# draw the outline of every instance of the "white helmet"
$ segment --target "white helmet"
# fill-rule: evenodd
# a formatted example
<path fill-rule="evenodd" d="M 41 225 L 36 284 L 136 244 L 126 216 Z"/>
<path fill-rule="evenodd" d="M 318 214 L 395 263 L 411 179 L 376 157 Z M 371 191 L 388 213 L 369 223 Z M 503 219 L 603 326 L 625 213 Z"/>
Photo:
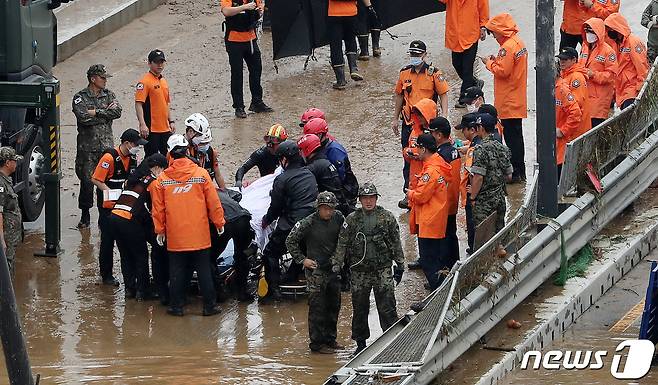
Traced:
<path fill-rule="evenodd" d="M 190 146 L 188 141 L 183 135 L 179 134 L 174 134 L 169 137 L 169 138 L 167 142 L 167 147 L 169 152 L 171 152 L 174 148 L 179 147 L 186 147 Z"/>
<path fill-rule="evenodd" d="M 198 133 L 202 135 L 210 129 L 209 123 L 205 116 L 200 113 L 194 113 L 188 117 L 185 121 L 185 125 L 193 130 Z"/>
<path fill-rule="evenodd" d="M 204 144 L 213 142 L 212 141 L 212 134 L 211 130 L 208 130 L 207 132 L 201 135 L 201 137 L 199 137 L 199 144 Z"/>

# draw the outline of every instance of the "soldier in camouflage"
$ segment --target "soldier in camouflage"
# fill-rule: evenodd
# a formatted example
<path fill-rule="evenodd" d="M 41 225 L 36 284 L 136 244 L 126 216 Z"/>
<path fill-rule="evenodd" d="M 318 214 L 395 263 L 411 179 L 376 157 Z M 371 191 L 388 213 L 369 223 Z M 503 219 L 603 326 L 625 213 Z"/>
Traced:
<path fill-rule="evenodd" d="M 7 261 L 10 273 L 13 278 L 14 272 L 15 251 L 18 245 L 21 241 L 23 232 L 22 227 L 22 219 L 18 201 L 18 197 L 13 188 L 13 182 L 11 176 L 15 171 L 18 162 L 22 160 L 22 156 L 16 155 L 15 150 L 10 147 L 0 147 L 0 224 L 2 224 L 2 229 L 0 229 L 0 243 L 6 256 Z"/>
<path fill-rule="evenodd" d="M 361 207 L 347 217 L 339 235 L 337 248 L 331 259 L 333 272 L 339 272 L 346 261 L 351 270 L 351 289 L 353 310 L 352 329 L 352 339 L 357 342 L 356 355 L 365 348 L 367 339 L 370 335 L 368 320 L 370 305 L 370 294 L 373 289 L 381 327 L 384 331 L 398 321 L 394 288 L 401 280 L 404 269 L 404 256 L 401 244 L 398 224 L 393 214 L 377 204 L 378 193 L 375 184 L 365 182 L 359 189 L 358 193 Z M 395 262 L 394 274 L 391 268 Z"/>
<path fill-rule="evenodd" d="M 337 332 L 337 323 L 341 302 L 341 285 L 339 273 L 332 272 L 330 259 L 336 248 L 339 233 L 344 224 L 344 217 L 336 208 L 338 201 L 335 195 L 330 192 L 323 192 L 318 195 L 316 212 L 297 222 L 286 239 L 286 246 L 296 263 L 303 264 L 307 282 L 307 287 L 309 294 L 309 305 L 308 322 L 311 351 L 326 354 L 330 354 L 343 347 L 336 342 Z"/>
<path fill-rule="evenodd" d="M 113 92 L 105 88 L 107 78 L 112 76 L 106 72 L 106 67 L 100 63 L 90 66 L 87 72 L 88 86 L 74 95 L 72 103 L 73 112 L 76 116 L 78 133 L 77 140 L 77 150 L 75 162 L 75 172 L 80 181 L 80 191 L 78 199 L 78 203 L 82 213 L 78 228 L 88 228 L 90 223 L 90 216 L 89 211 L 93 205 L 93 185 L 91 181 L 91 176 L 100 158 L 105 150 L 113 147 L 112 121 L 121 117 L 122 108 Z"/>
<path fill-rule="evenodd" d="M 496 131 L 496 120 L 489 114 L 483 113 L 478 115 L 477 119 L 468 125 L 477 129 L 477 133 L 482 139 L 481 143 L 475 148 L 473 156 L 473 163 L 470 171 L 472 176 L 470 201 L 472 205 L 474 223 L 475 228 L 490 215 L 496 212 L 496 231 L 500 231 L 504 227 L 506 207 L 505 195 L 505 183 L 511 179 L 513 169 L 510 160 L 510 151 L 506 146 L 496 140 L 493 135 Z"/>

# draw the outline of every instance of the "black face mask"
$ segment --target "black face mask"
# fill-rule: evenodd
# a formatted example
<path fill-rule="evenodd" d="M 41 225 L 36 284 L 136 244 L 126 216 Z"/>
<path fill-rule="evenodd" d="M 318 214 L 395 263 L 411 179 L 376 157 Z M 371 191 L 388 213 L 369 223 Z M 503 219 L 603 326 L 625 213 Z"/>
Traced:
<path fill-rule="evenodd" d="M 611 39 L 615 41 L 617 41 L 619 37 L 619 35 L 617 31 L 612 30 L 608 30 L 607 32 L 607 36 Z"/>

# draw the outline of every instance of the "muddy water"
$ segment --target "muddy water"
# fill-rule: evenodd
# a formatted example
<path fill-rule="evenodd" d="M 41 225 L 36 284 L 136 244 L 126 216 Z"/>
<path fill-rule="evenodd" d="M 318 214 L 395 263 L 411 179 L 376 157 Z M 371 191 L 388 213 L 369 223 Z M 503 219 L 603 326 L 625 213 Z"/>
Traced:
<path fill-rule="evenodd" d="M 194 298 L 184 319 L 166 316 L 164 309 L 153 302 L 141 303 L 123 300 L 123 290 L 98 285 L 97 271 L 98 231 L 80 231 L 73 228 L 78 221 L 77 198 L 78 185 L 74 173 L 76 123 L 69 107 L 73 93 L 86 85 L 85 70 L 91 63 L 105 63 L 114 76 L 107 82 L 124 106 L 124 116 L 114 124 L 116 138 L 124 128 L 136 126 L 132 101 L 132 86 L 146 69 L 144 57 L 152 49 L 158 47 L 168 53 L 167 75 L 172 92 L 172 114 L 179 123 L 192 112 L 203 112 L 211 121 L 224 175 L 229 182 L 237 166 L 260 144 L 264 130 L 275 122 L 281 122 L 295 138 L 301 133 L 296 124 L 299 114 L 312 105 L 326 110 L 332 133 L 347 147 L 359 181 L 374 180 L 382 193 L 381 204 L 398 214 L 407 260 L 416 259 L 415 239 L 407 233 L 407 214 L 394 205 L 401 196 L 401 160 L 399 140 L 390 133 L 391 93 L 399 70 L 406 62 L 406 50 L 410 41 L 419 38 L 427 41 L 432 62 L 444 71 L 451 85 L 450 118 L 455 124 L 463 111 L 451 109 L 458 94 L 458 80 L 451 67 L 449 54 L 442 46 L 443 17 L 429 16 L 390 30 L 398 39 L 383 36 L 384 57 L 360 65 L 367 80 L 359 84 L 351 83 L 345 92 L 331 91 L 332 76 L 327 48 L 318 50 L 305 71 L 302 58 L 279 60 L 277 75 L 273 69 L 269 35 L 261 39 L 264 62 L 263 82 L 267 101 L 277 112 L 235 121 L 228 91 L 229 73 L 215 2 L 205 0 L 192 2 L 170 2 L 55 67 L 62 89 L 62 246 L 64 253 L 57 259 L 34 258 L 32 254 L 43 246 L 43 218 L 27 226 L 25 242 L 18 252 L 16 292 L 32 364 L 44 384 L 205 384 L 209 383 L 290 384 L 318 384 L 349 358 L 349 351 L 327 356 L 310 355 L 307 346 L 307 307 L 304 299 L 271 306 L 225 302 L 221 316 L 200 317 L 200 302 Z M 422 276 L 416 272 L 407 272 L 396 292 L 400 314 L 408 309 L 409 303 L 425 295 Z M 344 294 L 337 338 L 350 349 L 350 297 Z M 526 124 L 527 162 L 530 167 L 534 159 L 534 121 L 531 115 Z M 510 187 L 510 205 L 517 208 L 523 193 L 523 186 Z M 478 66 L 478 75 L 487 80 L 487 100 L 492 100 L 491 76 Z M 374 310 L 371 314 L 372 338 L 381 333 Z M 491 40 L 482 44 L 483 53 L 496 53 L 497 44 Z M 0 384 L 8 383 L 3 365 L 0 369 Z M 521 27 L 530 30 L 529 18 L 523 18 Z M 118 252 L 115 259 L 115 275 L 119 277 Z M 504 7 L 508 10 L 521 7 L 516 4 Z M 493 11 L 503 10 L 502 5 L 494 5 Z M 458 221 L 465 227 L 462 213 Z M 461 229 L 462 249 L 465 235 Z"/>

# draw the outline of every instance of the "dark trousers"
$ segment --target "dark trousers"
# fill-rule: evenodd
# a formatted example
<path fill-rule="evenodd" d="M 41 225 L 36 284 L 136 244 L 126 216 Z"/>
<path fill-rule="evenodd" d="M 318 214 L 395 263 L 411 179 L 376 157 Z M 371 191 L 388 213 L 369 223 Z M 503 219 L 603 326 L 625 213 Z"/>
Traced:
<path fill-rule="evenodd" d="M 113 255 L 115 239 L 114 233 L 110 219 L 111 213 L 111 209 L 103 208 L 99 207 L 99 217 L 98 222 L 100 233 L 99 264 L 101 279 L 108 279 L 112 277 L 113 263 Z"/>
<path fill-rule="evenodd" d="M 169 257 L 165 246 L 158 245 L 155 239 L 155 234 L 151 231 L 148 235 L 148 241 L 151 246 L 151 266 L 153 278 L 161 303 L 168 303 L 170 297 L 169 292 Z"/>
<path fill-rule="evenodd" d="M 280 261 L 282 256 L 288 251 L 285 242 L 291 230 L 281 230 L 277 227 L 270 235 L 269 240 L 263 251 L 263 256 L 265 271 L 265 277 L 269 287 L 272 290 L 278 290 L 280 285 L 281 279 Z"/>
<path fill-rule="evenodd" d="M 247 288 L 247 280 L 249 272 L 249 262 L 245 251 L 250 245 L 255 235 L 254 231 L 251 227 L 249 217 L 245 216 L 225 224 L 224 229 L 224 233 L 219 236 L 218 243 L 218 255 L 221 254 L 228 244 L 229 240 L 233 239 L 234 247 L 234 266 L 236 274 L 236 286 L 239 291 L 245 291 Z"/>
<path fill-rule="evenodd" d="M 560 35 L 561 37 L 559 46 L 559 50 L 561 50 L 566 47 L 571 47 L 575 49 L 579 43 L 580 44 L 582 45 L 582 35 L 578 34 L 579 35 L 572 35 L 560 30 Z"/>
<path fill-rule="evenodd" d="M 401 144 L 403 149 L 408 146 L 409 139 L 412 129 L 412 125 L 407 125 L 403 121 L 401 129 Z M 403 175 L 404 181 L 403 192 L 405 192 L 409 185 L 409 180 L 410 164 L 407 160 L 403 158 L 404 163 L 403 168 Z"/>
<path fill-rule="evenodd" d="M 459 240 L 457 234 L 457 224 L 456 215 L 448 215 L 447 221 L 446 234 L 447 241 L 450 247 L 450 257 L 456 260 L 459 260 L 460 255 L 459 248 Z"/>
<path fill-rule="evenodd" d="M 631 104 L 635 102 L 635 98 L 631 98 L 633 99 L 628 99 L 623 101 L 620 108 L 623 110 L 630 106 Z"/>
<path fill-rule="evenodd" d="M 596 127 L 605 121 L 607 119 L 601 118 L 592 118 L 591 120 L 592 128 L 594 128 Z"/>
<path fill-rule="evenodd" d="M 432 291 L 438 288 L 446 276 L 438 272 L 442 270 L 449 269 L 453 266 L 457 259 L 450 255 L 450 246 L 446 238 L 438 239 L 422 238 L 418 238 L 419 261 L 427 280 Z"/>
<path fill-rule="evenodd" d="M 82 151 L 78 149 L 75 160 L 75 172 L 80 182 L 78 201 L 78 207 L 83 210 L 88 210 L 92 208 L 94 204 L 94 186 L 91 181 L 91 177 L 97 165 L 99 160 L 103 154 L 102 152 L 98 152 Z"/>
<path fill-rule="evenodd" d="M 231 92 L 233 103 L 233 108 L 245 108 L 243 93 L 243 62 L 246 63 L 249 74 L 249 87 L 251 94 L 251 104 L 261 103 L 263 99 L 263 90 L 261 84 L 262 65 L 261 54 L 256 39 L 249 42 L 234 42 L 226 41 L 226 48 L 229 58 L 229 62 L 231 69 Z"/>
<path fill-rule="evenodd" d="M 110 222 L 115 235 L 116 242 L 120 253 L 121 267 L 124 283 L 126 291 L 135 290 L 139 292 L 144 293 L 148 290 L 150 281 L 149 277 L 148 252 L 145 230 L 143 225 L 134 220 L 129 220 L 116 215 L 111 215 Z"/>
<path fill-rule="evenodd" d="M 511 162 L 513 169 L 513 177 L 519 177 L 525 180 L 526 174 L 524 156 L 525 149 L 523 135 L 522 118 L 516 118 L 512 119 L 500 119 L 504 129 L 503 134 L 505 142 L 511 153 Z"/>
<path fill-rule="evenodd" d="M 357 49 L 356 37 L 357 23 L 356 16 L 352 16 L 348 17 L 327 17 L 327 34 L 329 41 L 331 62 L 332 66 L 337 66 L 344 65 L 343 49 L 342 45 L 345 41 L 345 53 L 348 54 L 352 53 L 356 55 Z"/>
<path fill-rule="evenodd" d="M 306 270 L 307 284 L 309 295 L 308 302 L 309 306 L 308 313 L 308 319 L 309 337 L 310 341 L 309 348 L 314 351 L 318 350 L 325 344 L 330 345 L 336 342 L 337 332 L 337 324 L 341 303 L 341 284 L 336 274 L 330 272 Z"/>
<path fill-rule="evenodd" d="M 367 10 L 367 9 L 360 0 L 357 4 L 358 8 L 357 19 L 357 32 L 359 36 L 368 36 L 372 30 L 377 31 L 381 30 L 381 23 L 377 22 L 377 20 L 372 20 Z M 374 1 L 371 2 L 374 3 Z"/>
<path fill-rule="evenodd" d="M 467 202 L 465 206 L 465 211 L 467 231 L 467 239 L 468 247 L 471 253 L 474 251 L 473 247 L 474 243 L 475 233 L 475 224 L 474 222 L 472 206 L 470 202 L 470 192 L 467 196 Z"/>
<path fill-rule="evenodd" d="M 473 73 L 474 69 L 474 65 L 478 48 L 478 42 L 476 42 L 470 47 L 462 52 L 452 52 L 452 63 L 455 70 L 462 81 L 460 93 L 462 93 L 469 87 L 476 85 L 476 80 Z"/>
<path fill-rule="evenodd" d="M 216 303 L 216 293 L 210 271 L 209 258 L 209 249 L 192 251 L 178 252 L 168 251 L 170 274 L 170 306 L 174 308 L 182 308 L 185 302 L 185 294 L 189 284 L 193 271 L 196 271 L 205 309 L 210 309 L 214 307 Z"/>
<path fill-rule="evenodd" d="M 148 143 L 144 145 L 145 156 L 149 156 L 158 152 L 163 155 L 167 156 L 165 155 L 168 153 L 167 142 L 169 138 L 172 134 L 169 132 L 164 133 L 150 133 L 147 139 Z"/>

